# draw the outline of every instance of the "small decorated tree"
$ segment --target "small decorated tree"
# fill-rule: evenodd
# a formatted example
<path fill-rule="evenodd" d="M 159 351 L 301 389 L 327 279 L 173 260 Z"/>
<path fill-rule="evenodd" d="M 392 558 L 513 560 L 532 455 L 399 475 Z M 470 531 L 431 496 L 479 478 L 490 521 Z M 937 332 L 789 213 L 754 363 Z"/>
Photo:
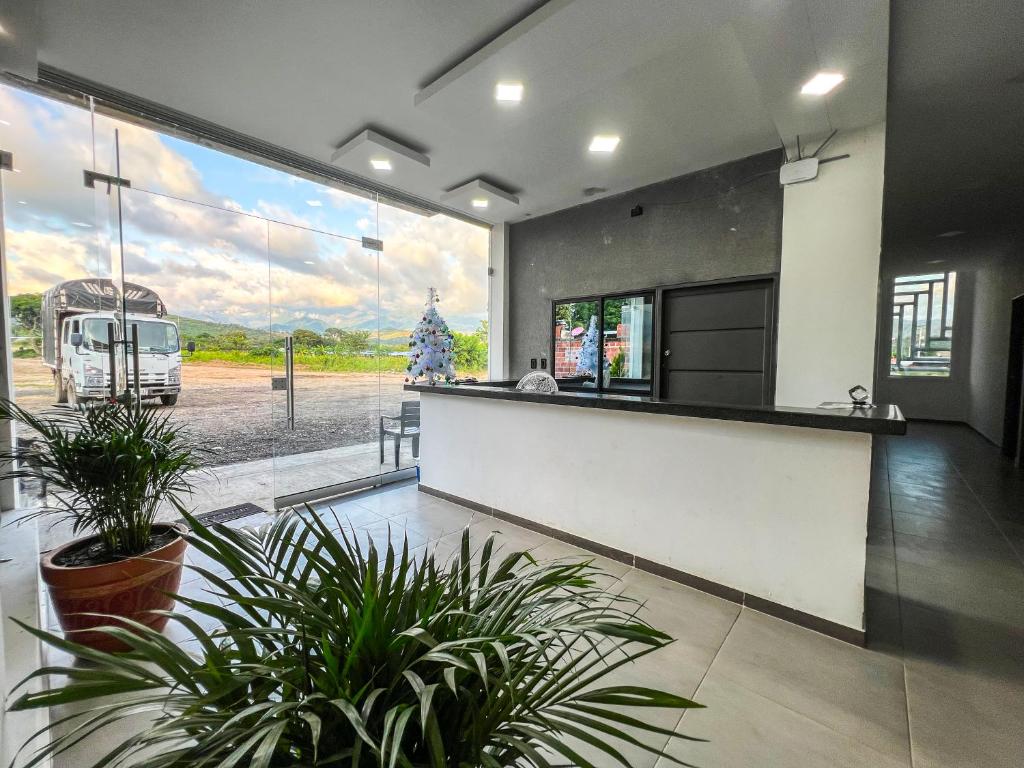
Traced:
<path fill-rule="evenodd" d="M 441 378 L 450 383 L 455 379 L 455 371 L 452 363 L 453 339 L 446 323 L 435 306 L 440 300 L 435 289 L 430 287 L 425 312 L 410 336 L 406 382 L 415 382 L 422 376 L 431 387 Z"/>
<path fill-rule="evenodd" d="M 577 358 L 576 375 L 581 376 L 598 376 L 598 332 L 596 316 L 592 316 L 588 329 L 583 337 Z"/>

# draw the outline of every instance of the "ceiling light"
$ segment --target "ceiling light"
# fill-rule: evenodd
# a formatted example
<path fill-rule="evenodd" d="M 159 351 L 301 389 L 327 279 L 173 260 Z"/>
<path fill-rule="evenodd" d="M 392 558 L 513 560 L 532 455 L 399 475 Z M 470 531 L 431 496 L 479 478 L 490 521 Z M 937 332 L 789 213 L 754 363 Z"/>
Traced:
<path fill-rule="evenodd" d="M 27 201 L 21 200 L 18 201 L 18 204 L 23 205 L 27 205 Z"/>
<path fill-rule="evenodd" d="M 91 224 L 79 221 L 74 221 L 76 222 L 72 222 L 74 226 L 76 226 L 84 228 L 91 228 L 92 226 Z"/>
<path fill-rule="evenodd" d="M 589 152 L 611 153 L 615 150 L 620 141 L 620 137 L 613 135 L 595 135 L 592 140 L 589 146 Z"/>
<path fill-rule="evenodd" d="M 307 265 L 315 265 L 315 262 L 310 260 L 305 260 L 303 263 Z"/>
<path fill-rule="evenodd" d="M 3 119 L 0 119 L 0 125 L 9 126 L 12 124 L 8 121 Z"/>
<path fill-rule="evenodd" d="M 835 72 L 819 72 L 801 88 L 801 93 L 807 95 L 823 95 L 828 93 L 846 79 L 843 74 Z"/>
<path fill-rule="evenodd" d="M 323 203 L 319 200 L 307 200 L 306 202 L 308 206 L 315 207 L 321 207 Z"/>
<path fill-rule="evenodd" d="M 489 204 L 488 198 L 475 198 L 471 200 L 471 204 L 474 208 L 483 209 L 487 208 Z"/>
<path fill-rule="evenodd" d="M 524 87 L 522 83 L 516 82 L 500 82 L 496 84 L 495 93 L 495 99 L 500 102 L 514 102 L 518 103 L 522 100 Z"/>
<path fill-rule="evenodd" d="M 381 171 L 392 171 L 392 165 L 390 160 L 386 158 L 375 158 L 370 160 L 370 163 L 374 170 Z"/>

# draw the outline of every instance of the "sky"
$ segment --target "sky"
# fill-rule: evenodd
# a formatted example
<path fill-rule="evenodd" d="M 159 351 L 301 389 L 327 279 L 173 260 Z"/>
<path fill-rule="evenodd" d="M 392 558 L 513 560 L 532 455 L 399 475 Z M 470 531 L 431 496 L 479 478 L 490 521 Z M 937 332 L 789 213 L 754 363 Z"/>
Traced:
<path fill-rule="evenodd" d="M 454 330 L 471 331 L 487 316 L 488 230 L 441 215 L 422 216 L 141 127 L 97 115 L 94 127 L 89 111 L 0 84 L 0 147 L 14 153 L 15 173 L 3 174 L 9 294 L 41 292 L 62 280 L 93 276 L 121 276 L 116 200 L 102 184 L 94 191 L 83 186 L 84 168 L 113 174 L 119 157 L 120 175 L 132 182 L 120 197 L 124 279 L 155 289 L 173 314 L 264 329 L 270 327 L 412 328 L 421 315 L 429 287 L 436 287 L 441 298 L 439 310 Z M 382 253 L 362 248 L 363 235 L 384 241 Z"/>

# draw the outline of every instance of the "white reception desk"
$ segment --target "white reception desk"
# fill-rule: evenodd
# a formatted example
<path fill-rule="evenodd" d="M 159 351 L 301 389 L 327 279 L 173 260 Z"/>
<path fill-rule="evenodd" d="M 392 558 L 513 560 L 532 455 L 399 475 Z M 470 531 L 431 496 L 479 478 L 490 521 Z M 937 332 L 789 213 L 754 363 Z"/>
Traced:
<path fill-rule="evenodd" d="M 408 385 L 421 395 L 421 489 L 734 601 L 855 643 L 863 644 L 865 559 L 872 434 L 903 434 L 907 426 L 895 406 L 843 411 L 674 404 L 641 397 L 565 392 L 549 395 L 516 392 L 508 387 Z"/>

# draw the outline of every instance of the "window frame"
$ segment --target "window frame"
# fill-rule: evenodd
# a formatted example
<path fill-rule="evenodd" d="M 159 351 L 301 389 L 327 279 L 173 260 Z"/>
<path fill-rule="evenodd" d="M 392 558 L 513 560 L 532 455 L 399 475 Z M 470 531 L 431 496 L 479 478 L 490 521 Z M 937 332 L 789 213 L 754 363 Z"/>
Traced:
<path fill-rule="evenodd" d="M 606 300 L 630 298 L 643 298 L 651 304 L 651 374 L 650 379 L 643 388 L 633 388 L 617 387 L 610 383 L 608 387 L 604 387 L 601 372 L 596 373 L 593 391 L 600 393 L 629 394 L 641 396 L 653 396 L 657 371 L 656 356 L 656 334 L 658 326 L 657 288 L 644 289 L 621 291 L 576 297 L 569 297 L 552 299 L 549 313 L 550 321 L 548 326 L 550 367 L 548 371 L 556 381 L 566 381 L 555 376 L 556 342 L 554 335 L 557 307 L 564 304 L 596 302 L 599 331 L 599 344 L 598 355 L 601 360 L 605 359 L 605 337 L 603 325 L 605 305 Z M 564 388 L 573 390 L 582 389 L 582 385 L 567 382 Z"/>
<path fill-rule="evenodd" d="M 886 380 L 902 381 L 911 380 L 917 381 L 948 382 L 954 378 L 954 358 L 953 354 L 957 333 L 957 317 L 956 306 L 958 290 L 961 283 L 961 272 L 955 268 L 939 270 L 892 274 L 888 277 L 888 307 L 889 329 L 886 359 Z M 943 295 L 940 321 L 944 338 L 947 330 L 949 347 L 948 367 L 942 371 L 934 373 L 893 373 L 891 340 L 894 334 L 898 334 L 900 320 L 895 313 L 897 290 L 900 280 L 909 285 L 922 281 L 911 278 L 927 278 L 941 273 L 943 277 Z M 930 339 L 930 330 L 933 319 L 931 310 L 934 291 L 930 290 L 928 294 L 925 324 L 926 334 L 926 341 Z M 911 354 L 913 355 L 914 344 L 913 335 L 914 331 L 913 318 L 917 314 L 916 301 L 912 315 L 911 344 Z M 953 306 L 951 324 L 947 326 L 946 312 L 951 300 Z M 953 275 L 953 291 L 949 293 L 950 275 Z M 907 360 L 912 362 L 916 359 L 912 356 Z M 896 343 L 902 344 L 901 338 Z"/>

